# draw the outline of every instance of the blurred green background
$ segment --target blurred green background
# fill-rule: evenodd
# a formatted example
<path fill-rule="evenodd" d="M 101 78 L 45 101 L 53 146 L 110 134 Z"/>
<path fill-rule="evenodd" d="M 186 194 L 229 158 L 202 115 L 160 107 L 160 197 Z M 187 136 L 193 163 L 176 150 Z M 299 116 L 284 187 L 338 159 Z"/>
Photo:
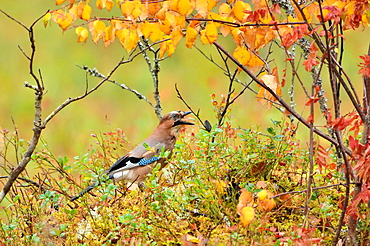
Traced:
<path fill-rule="evenodd" d="M 57 156 L 75 156 L 85 152 L 93 139 L 89 136 L 93 132 L 105 132 L 118 128 L 124 129 L 130 142 L 139 143 L 151 132 L 158 122 L 153 110 L 149 105 L 129 92 L 121 89 L 115 85 L 108 83 L 83 100 L 73 103 L 58 114 L 48 125 L 42 135 Z M 41 21 L 35 25 L 35 36 L 37 48 L 36 60 L 36 68 L 41 69 L 47 92 L 43 104 L 43 117 L 45 117 L 69 97 L 80 96 L 85 90 L 85 72 L 77 67 L 85 65 L 91 68 L 96 67 L 101 73 L 106 74 L 110 71 L 126 52 L 117 41 L 106 49 L 101 41 L 96 45 L 89 39 L 86 44 L 77 43 L 77 36 L 72 28 L 64 32 L 54 23 L 46 29 Z M 174 110 L 182 110 L 187 109 L 177 97 L 174 87 L 175 82 L 187 101 L 194 109 L 200 109 L 202 118 L 209 120 L 212 124 L 216 123 L 210 94 L 216 94 L 217 98 L 227 92 L 229 80 L 223 75 L 222 71 L 205 59 L 195 48 L 187 49 L 182 40 L 173 56 L 161 63 L 160 82 L 160 90 L 163 109 L 163 113 Z M 33 120 L 33 91 L 23 86 L 25 80 L 34 83 L 29 74 L 27 59 L 21 54 L 18 45 L 28 53 L 30 51 L 27 32 L 19 25 L 0 13 L 0 128 L 13 130 L 12 118 L 18 128 L 20 138 L 27 140 L 31 137 Z M 266 107 L 257 102 L 255 95 L 247 91 L 236 103 L 232 112 L 233 127 L 240 126 L 246 128 L 256 124 L 262 125 L 262 129 L 271 125 L 270 119 L 280 120 L 282 116 L 275 108 L 266 112 Z M 152 94 L 153 88 L 151 77 L 143 58 L 139 57 L 133 62 L 123 66 L 111 77 L 116 81 L 137 90 L 153 102 Z M 56 8 L 54 0 L 42 0 L 24 1 L 16 0 L 14 1 L 1 1 L 0 8 L 28 27 L 47 10 Z M 345 33 L 347 38 L 344 67 L 361 93 L 362 78 L 357 74 L 360 55 L 367 53 L 369 32 L 349 31 Z M 197 44 L 205 53 L 217 57 L 217 52 L 212 46 Z M 274 63 L 285 68 L 283 55 L 280 50 L 274 57 Z M 105 10 L 93 12 L 92 16 L 97 15 L 119 15 L 118 8 L 109 13 Z M 225 44 L 232 53 L 233 44 L 230 37 Z M 299 102 L 306 102 L 305 98 L 297 92 L 296 97 Z M 92 87 L 99 79 L 90 77 Z M 240 79 L 250 81 L 246 75 L 241 74 Z M 310 75 L 306 73 L 307 85 L 311 80 Z M 307 113 L 308 109 L 301 108 L 297 111 Z M 352 106 L 344 101 L 350 111 Z M 287 96 L 287 87 L 282 92 Z M 304 130 L 300 136 L 305 138 Z M 91 1 L 90 5 L 94 5 L 96 1 Z M 257 90 L 257 85 L 252 87 Z"/>

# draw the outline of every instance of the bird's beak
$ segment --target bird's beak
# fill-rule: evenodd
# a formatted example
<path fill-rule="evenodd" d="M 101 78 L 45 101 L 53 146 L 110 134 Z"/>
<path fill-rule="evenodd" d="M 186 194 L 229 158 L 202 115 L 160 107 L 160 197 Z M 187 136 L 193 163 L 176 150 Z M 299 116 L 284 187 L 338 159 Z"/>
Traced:
<path fill-rule="evenodd" d="M 177 125 L 194 125 L 194 123 L 188 122 L 183 120 L 179 120 L 178 122 L 177 120 Z M 186 111 L 188 112 L 184 112 L 182 118 L 183 118 L 188 115 L 192 113 L 191 111 Z"/>

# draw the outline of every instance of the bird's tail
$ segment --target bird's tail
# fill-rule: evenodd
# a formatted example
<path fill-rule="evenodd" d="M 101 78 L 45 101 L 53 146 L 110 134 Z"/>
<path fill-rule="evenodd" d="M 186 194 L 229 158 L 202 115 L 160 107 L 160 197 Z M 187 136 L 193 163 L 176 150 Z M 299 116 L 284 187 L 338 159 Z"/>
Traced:
<path fill-rule="evenodd" d="M 103 183 L 107 182 L 108 180 L 112 179 L 112 177 L 108 177 L 108 178 L 104 180 L 100 180 L 90 185 L 82 191 L 77 195 L 71 198 L 70 201 L 71 202 L 72 202 L 78 199 L 83 196 L 87 193 L 89 192 L 96 187 L 102 184 Z"/>

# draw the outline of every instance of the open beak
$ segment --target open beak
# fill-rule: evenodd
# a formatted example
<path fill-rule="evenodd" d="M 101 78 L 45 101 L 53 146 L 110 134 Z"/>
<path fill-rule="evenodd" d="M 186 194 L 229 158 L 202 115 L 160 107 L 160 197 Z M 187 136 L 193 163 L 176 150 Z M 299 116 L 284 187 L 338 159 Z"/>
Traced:
<path fill-rule="evenodd" d="M 189 122 L 182 120 L 180 120 L 176 122 L 176 125 L 194 125 L 194 123 Z M 185 111 L 182 117 L 183 118 L 188 115 L 192 113 L 191 111 L 187 111 L 186 113 Z"/>

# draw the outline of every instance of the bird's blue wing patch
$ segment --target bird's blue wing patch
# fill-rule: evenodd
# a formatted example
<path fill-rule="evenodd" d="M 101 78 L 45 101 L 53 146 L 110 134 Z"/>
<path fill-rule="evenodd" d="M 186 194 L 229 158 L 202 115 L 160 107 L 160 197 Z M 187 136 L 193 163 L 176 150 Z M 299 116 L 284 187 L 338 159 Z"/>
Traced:
<path fill-rule="evenodd" d="M 143 166 L 148 165 L 154 162 L 159 160 L 160 158 L 156 156 L 154 156 L 149 159 L 143 158 L 137 163 L 141 166 Z"/>

